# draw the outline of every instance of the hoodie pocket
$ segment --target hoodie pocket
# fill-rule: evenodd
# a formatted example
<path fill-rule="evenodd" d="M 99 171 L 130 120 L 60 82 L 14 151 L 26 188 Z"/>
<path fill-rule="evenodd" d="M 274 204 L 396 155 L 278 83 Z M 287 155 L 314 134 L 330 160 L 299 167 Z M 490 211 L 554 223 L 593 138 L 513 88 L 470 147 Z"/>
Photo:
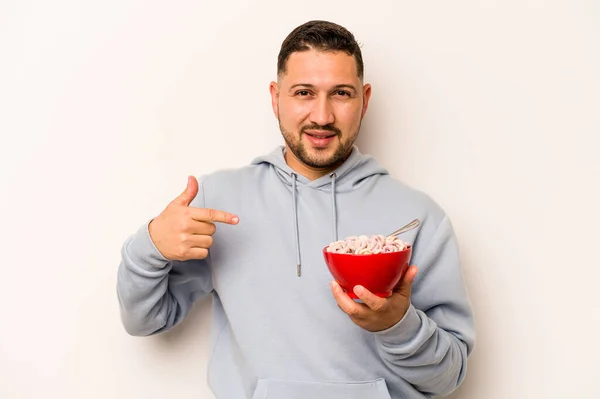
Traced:
<path fill-rule="evenodd" d="M 358 399 L 391 399 L 384 379 L 380 378 L 372 381 L 358 382 L 306 382 L 275 379 L 259 379 L 252 399 Z"/>

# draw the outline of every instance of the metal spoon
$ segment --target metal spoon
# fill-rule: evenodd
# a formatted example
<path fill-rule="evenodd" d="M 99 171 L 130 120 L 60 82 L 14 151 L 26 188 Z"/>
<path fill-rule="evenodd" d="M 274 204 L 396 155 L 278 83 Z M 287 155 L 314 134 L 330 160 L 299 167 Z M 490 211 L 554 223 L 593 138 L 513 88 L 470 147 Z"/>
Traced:
<path fill-rule="evenodd" d="M 403 227 L 389 234 L 387 237 L 396 236 L 400 234 L 413 229 L 419 226 L 420 225 L 420 221 L 419 219 L 415 219 Z"/>

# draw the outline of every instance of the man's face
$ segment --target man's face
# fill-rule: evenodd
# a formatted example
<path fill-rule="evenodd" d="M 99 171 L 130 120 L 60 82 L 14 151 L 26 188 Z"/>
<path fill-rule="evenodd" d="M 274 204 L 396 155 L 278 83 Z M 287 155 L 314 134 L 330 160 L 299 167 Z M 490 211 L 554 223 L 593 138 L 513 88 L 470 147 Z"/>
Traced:
<path fill-rule="evenodd" d="M 363 85 L 357 74 L 357 67 L 355 58 L 343 52 L 325 52 L 310 50 L 302 52 L 295 52 L 288 58 L 286 72 L 279 77 L 278 83 L 272 82 L 270 88 L 274 113 L 278 119 L 281 131 L 287 146 L 297 160 L 310 168 L 317 169 L 331 169 L 342 163 L 348 154 L 359 133 L 361 122 L 366 112 L 370 93 L 370 85 Z"/>

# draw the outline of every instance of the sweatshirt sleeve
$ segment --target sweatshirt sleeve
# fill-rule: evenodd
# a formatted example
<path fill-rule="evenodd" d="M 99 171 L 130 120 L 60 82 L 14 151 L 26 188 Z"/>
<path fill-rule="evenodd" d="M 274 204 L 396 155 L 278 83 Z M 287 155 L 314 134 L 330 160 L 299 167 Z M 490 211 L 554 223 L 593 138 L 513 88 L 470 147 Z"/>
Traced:
<path fill-rule="evenodd" d="M 415 263 L 419 270 L 412 289 L 411 304 L 403 319 L 388 329 L 374 333 L 380 355 L 383 359 L 398 375 L 424 394 L 433 396 L 450 394 L 461 384 L 465 376 L 467 367 L 467 357 L 472 352 L 475 342 L 474 319 L 468 295 L 463 281 L 456 240 L 449 218 L 445 216 L 435 232 L 422 258 Z"/>
<path fill-rule="evenodd" d="M 147 336 L 171 329 L 186 317 L 195 301 L 213 291 L 209 257 L 202 260 L 170 261 L 163 256 L 154 245 L 149 233 L 148 222 L 139 228 L 137 232 L 127 239 L 121 248 L 121 260 L 117 275 L 117 294 L 121 318 L 125 330 L 132 336 Z M 190 206 L 203 206 L 200 194 Z"/>

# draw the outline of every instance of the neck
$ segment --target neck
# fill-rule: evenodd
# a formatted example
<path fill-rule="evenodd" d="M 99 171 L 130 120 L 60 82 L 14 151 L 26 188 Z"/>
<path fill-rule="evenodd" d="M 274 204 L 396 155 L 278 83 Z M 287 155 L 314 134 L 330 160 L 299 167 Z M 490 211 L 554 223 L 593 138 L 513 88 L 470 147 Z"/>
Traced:
<path fill-rule="evenodd" d="M 338 168 L 347 158 L 349 153 L 345 158 L 339 162 L 333 165 L 327 167 L 321 168 L 312 167 L 305 164 L 297 158 L 286 145 L 286 150 L 284 158 L 286 162 L 294 171 L 312 181 L 324 176 L 330 173 Z"/>

